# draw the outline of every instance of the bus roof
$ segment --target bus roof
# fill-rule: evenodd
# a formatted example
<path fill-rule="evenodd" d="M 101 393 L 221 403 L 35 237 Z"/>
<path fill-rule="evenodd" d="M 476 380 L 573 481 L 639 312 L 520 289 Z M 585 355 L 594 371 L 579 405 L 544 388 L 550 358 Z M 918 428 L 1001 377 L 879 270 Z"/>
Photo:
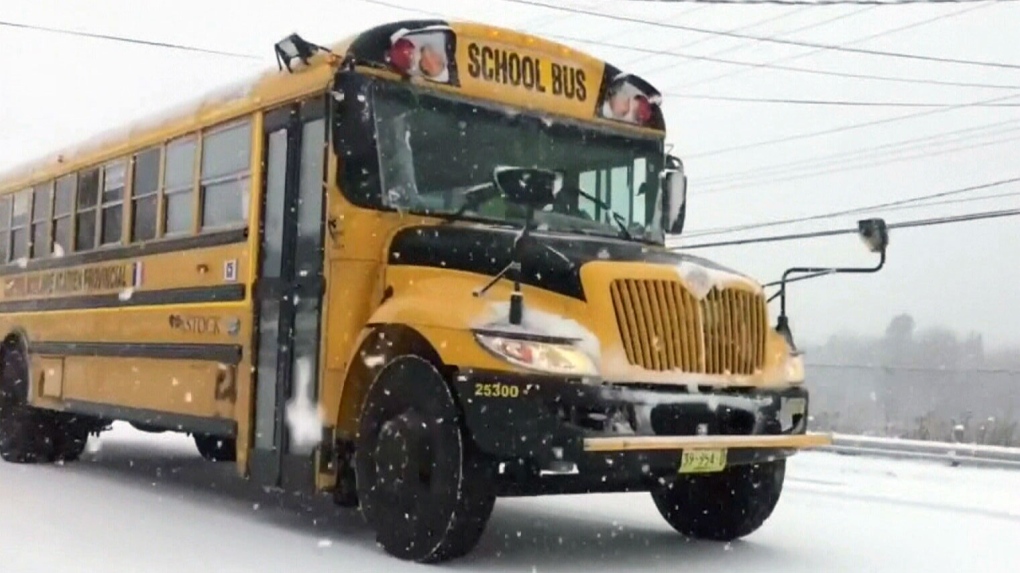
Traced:
<path fill-rule="evenodd" d="M 528 109 L 572 117 L 583 120 L 626 124 L 630 127 L 664 131 L 659 92 L 643 80 L 590 55 L 545 38 L 485 24 L 439 20 L 403 20 L 380 25 L 358 33 L 328 47 L 333 54 L 352 59 L 356 65 L 370 67 L 439 89 Z M 0 192 L 16 190 L 77 170 L 102 163 L 218 123 L 322 91 L 331 79 L 338 59 L 320 53 L 308 60 L 308 65 L 292 73 L 270 68 L 105 133 L 0 174 Z"/>

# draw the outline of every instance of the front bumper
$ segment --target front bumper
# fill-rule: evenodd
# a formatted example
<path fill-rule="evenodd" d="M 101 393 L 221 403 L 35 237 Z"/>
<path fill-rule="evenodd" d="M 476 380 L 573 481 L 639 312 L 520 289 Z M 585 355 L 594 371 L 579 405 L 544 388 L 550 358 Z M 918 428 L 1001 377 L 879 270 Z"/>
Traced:
<path fill-rule="evenodd" d="M 454 388 L 465 417 L 467 432 L 480 450 L 501 461 L 530 466 L 540 471 L 560 472 L 565 466 L 576 466 L 576 473 L 597 475 L 601 483 L 630 483 L 666 475 L 676 475 L 679 457 L 684 450 L 725 449 L 727 467 L 787 457 L 799 449 L 830 444 L 829 436 L 806 433 L 808 391 L 799 385 L 780 389 L 750 389 L 700 388 L 692 392 L 683 386 L 586 384 L 557 377 L 472 370 L 464 370 L 454 376 Z"/>

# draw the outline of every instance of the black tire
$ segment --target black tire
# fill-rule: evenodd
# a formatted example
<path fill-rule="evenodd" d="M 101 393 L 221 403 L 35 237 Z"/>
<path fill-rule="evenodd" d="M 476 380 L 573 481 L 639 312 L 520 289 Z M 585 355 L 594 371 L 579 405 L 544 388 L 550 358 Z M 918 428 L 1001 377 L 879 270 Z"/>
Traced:
<path fill-rule="evenodd" d="M 660 513 L 671 526 L 680 533 L 690 538 L 718 541 L 730 541 L 746 536 L 757 530 L 769 518 L 778 502 L 782 491 L 785 474 L 785 459 L 772 462 L 729 467 L 721 473 L 683 476 L 651 492 L 653 500 Z"/>
<path fill-rule="evenodd" d="M 90 429 L 95 424 L 90 424 L 91 420 L 73 414 L 53 412 L 55 429 L 53 457 L 54 461 L 69 462 L 77 461 L 85 450 L 89 436 Z"/>
<path fill-rule="evenodd" d="M 194 434 L 193 438 L 199 452 L 204 459 L 215 462 L 231 462 L 236 461 L 236 439 L 232 438 L 203 434 Z"/>
<path fill-rule="evenodd" d="M 55 433 L 53 417 L 47 411 L 21 404 L 1 404 L 0 409 L 0 456 L 5 462 L 24 464 L 52 462 L 57 458 L 57 447 L 53 439 Z"/>
<path fill-rule="evenodd" d="M 52 412 L 27 405 L 28 369 L 22 351 L 14 345 L 5 345 L 0 356 L 0 458 L 7 462 L 16 463 L 47 463 L 55 460 L 57 449 L 55 439 L 58 434 L 55 417 Z"/>
<path fill-rule="evenodd" d="M 355 453 L 356 488 L 363 514 L 376 533 L 378 542 L 386 552 L 400 559 L 422 563 L 438 563 L 466 555 L 476 546 L 490 518 L 495 499 L 491 484 L 491 466 L 475 450 L 462 431 L 460 414 L 449 385 L 430 362 L 414 356 L 401 356 L 384 365 L 369 389 L 362 408 Z"/>

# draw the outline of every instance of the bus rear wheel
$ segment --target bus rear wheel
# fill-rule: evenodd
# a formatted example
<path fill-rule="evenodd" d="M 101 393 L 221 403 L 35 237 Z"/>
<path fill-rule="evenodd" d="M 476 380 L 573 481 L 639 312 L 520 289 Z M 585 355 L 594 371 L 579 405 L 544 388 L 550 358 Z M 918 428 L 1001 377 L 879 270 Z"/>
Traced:
<path fill-rule="evenodd" d="M 73 416 L 34 407 L 27 403 L 28 371 L 27 362 L 21 349 L 13 344 L 8 344 L 1 350 L 0 363 L 0 458 L 10 463 L 47 463 L 55 461 L 72 461 L 77 459 L 84 450 L 88 435 L 88 428 L 76 422 Z"/>
<path fill-rule="evenodd" d="M 475 547 L 491 515 L 495 499 L 488 473 L 491 466 L 476 453 L 462 431 L 457 407 L 449 385 L 432 364 L 416 356 L 401 356 L 385 365 L 372 384 L 363 404 L 355 453 L 357 494 L 365 517 L 376 533 L 377 540 L 387 553 L 402 559 L 424 563 L 437 563 L 466 555 Z"/>
<path fill-rule="evenodd" d="M 785 474 L 785 459 L 771 462 L 729 467 L 720 473 L 684 476 L 652 491 L 652 498 L 659 512 L 672 527 L 687 538 L 719 541 L 731 541 L 753 533 L 770 517 L 781 495 Z"/>

